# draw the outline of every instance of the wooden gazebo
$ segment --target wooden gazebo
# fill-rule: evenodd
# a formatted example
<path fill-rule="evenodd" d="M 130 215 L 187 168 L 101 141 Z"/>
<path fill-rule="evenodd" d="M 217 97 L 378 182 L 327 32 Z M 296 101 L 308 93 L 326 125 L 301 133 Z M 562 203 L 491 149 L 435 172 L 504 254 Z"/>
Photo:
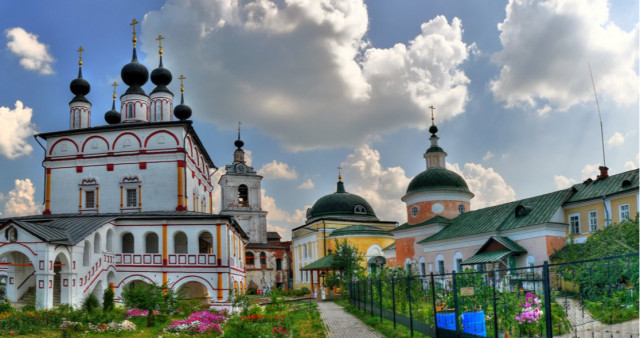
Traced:
<path fill-rule="evenodd" d="M 314 283 L 314 271 L 317 278 L 317 284 L 318 290 L 320 287 L 320 276 L 321 272 L 325 272 L 325 275 L 329 271 L 343 270 L 343 268 L 335 266 L 334 262 L 335 254 L 331 254 L 319 259 L 300 269 L 302 270 L 311 272 L 311 290 L 312 294 L 315 290 Z"/>

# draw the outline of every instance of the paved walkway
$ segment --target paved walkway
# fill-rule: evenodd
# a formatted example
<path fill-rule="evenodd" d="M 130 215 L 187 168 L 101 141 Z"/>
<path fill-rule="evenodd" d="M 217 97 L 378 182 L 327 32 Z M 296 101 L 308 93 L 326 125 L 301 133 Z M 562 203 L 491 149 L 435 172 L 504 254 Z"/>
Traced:
<path fill-rule="evenodd" d="M 639 338 L 639 320 L 637 319 L 622 323 L 609 325 L 604 324 L 592 318 L 586 310 L 583 313 L 579 303 L 575 300 L 568 298 L 557 297 L 555 301 L 565 308 L 565 301 L 569 306 L 567 317 L 576 331 L 560 336 L 563 338 Z"/>
<path fill-rule="evenodd" d="M 344 309 L 333 302 L 326 301 L 328 302 L 318 302 L 318 305 L 321 316 L 328 330 L 328 337 L 331 338 L 345 337 L 354 338 L 383 338 L 383 336 L 354 316 L 344 310 Z"/>

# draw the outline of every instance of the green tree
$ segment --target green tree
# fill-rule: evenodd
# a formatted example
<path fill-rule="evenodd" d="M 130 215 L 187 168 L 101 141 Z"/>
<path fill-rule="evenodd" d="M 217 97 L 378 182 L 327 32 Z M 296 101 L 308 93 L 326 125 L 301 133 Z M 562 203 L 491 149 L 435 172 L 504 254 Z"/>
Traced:
<path fill-rule="evenodd" d="M 109 311 L 113 310 L 114 306 L 114 293 L 111 287 L 107 287 L 104 292 L 103 295 L 103 310 L 105 311 Z"/>
<path fill-rule="evenodd" d="M 158 311 L 164 314 L 167 314 L 173 311 L 177 305 L 178 301 L 176 294 L 172 290 L 167 287 L 166 283 L 160 286 L 153 285 L 145 283 L 140 283 L 124 289 L 122 295 L 122 299 L 125 305 L 129 308 L 136 308 L 148 311 L 147 324 L 150 327 L 154 325 L 154 311 Z"/>
<path fill-rule="evenodd" d="M 334 268 L 342 270 L 343 281 L 348 283 L 354 278 L 352 277 L 363 272 L 364 270 L 360 264 L 364 257 L 356 248 L 348 244 L 346 240 L 341 241 L 335 240 L 336 252 L 334 253 L 333 266 Z"/>

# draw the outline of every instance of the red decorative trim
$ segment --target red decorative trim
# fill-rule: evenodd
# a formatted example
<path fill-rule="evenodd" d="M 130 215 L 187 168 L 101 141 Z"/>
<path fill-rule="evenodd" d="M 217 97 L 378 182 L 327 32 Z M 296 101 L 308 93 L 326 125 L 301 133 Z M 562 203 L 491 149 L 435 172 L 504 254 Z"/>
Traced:
<path fill-rule="evenodd" d="M 47 215 L 51 214 L 51 213 L 50 209 L 46 209 L 43 211 L 43 215 Z"/>
<path fill-rule="evenodd" d="M 178 160 L 177 163 L 177 165 L 179 168 L 183 168 L 185 165 L 185 161 L 181 160 Z"/>
<path fill-rule="evenodd" d="M 208 280 L 200 276 L 196 275 L 188 275 L 182 277 L 175 282 L 174 282 L 170 288 L 173 289 L 178 283 L 180 281 L 186 278 L 190 278 L 191 277 L 201 279 L 205 281 L 211 288 L 211 290 L 219 290 L 215 288 L 214 288 Z"/>
<path fill-rule="evenodd" d="M 93 185 L 97 184 L 97 179 L 93 178 L 86 178 L 81 180 L 81 185 Z M 82 170 L 79 171 L 82 172 Z M 82 168 L 81 166 L 80 168 Z"/>
<path fill-rule="evenodd" d="M 51 168 L 47 168 L 46 170 L 46 174 L 51 174 Z"/>
<path fill-rule="evenodd" d="M 9 280 L 9 284 L 13 285 L 14 283 L 14 277 L 10 277 Z"/>
<path fill-rule="evenodd" d="M 72 143 L 76 148 L 76 152 L 79 152 L 79 150 L 78 146 L 72 139 L 68 138 L 62 138 L 58 140 L 51 146 L 49 153 L 51 156 L 54 149 L 57 144 L 63 141 L 68 141 Z"/>
<path fill-rule="evenodd" d="M 53 261 L 49 260 L 49 270 L 53 270 Z"/>
<path fill-rule="evenodd" d="M 63 279 L 62 283 L 63 287 L 68 287 L 68 279 Z"/>
<path fill-rule="evenodd" d="M 53 281 L 51 280 L 49 280 L 49 289 L 52 289 L 53 287 Z"/>
<path fill-rule="evenodd" d="M 45 266 L 44 265 L 44 260 L 39 260 L 39 268 L 40 270 L 44 270 Z"/>
<path fill-rule="evenodd" d="M 98 135 L 93 135 L 85 140 L 83 144 L 81 149 L 83 153 L 86 145 L 88 141 L 94 138 L 98 138 L 102 140 L 106 143 L 107 147 L 107 151 L 109 148 L 109 144 L 107 140 L 103 137 Z"/>
<path fill-rule="evenodd" d="M 159 133 L 166 133 L 172 136 L 174 139 L 176 143 L 176 145 L 179 145 L 179 140 L 174 134 L 167 130 L 159 130 L 152 133 L 145 139 L 144 146 L 146 149 L 149 140 L 150 140 L 151 137 Z"/>
<path fill-rule="evenodd" d="M 45 288 L 44 287 L 44 281 L 42 280 L 40 280 L 38 284 L 38 288 L 41 289 Z"/>
<path fill-rule="evenodd" d="M 114 164 L 107 164 L 107 171 L 113 171 L 114 169 Z"/>
<path fill-rule="evenodd" d="M 76 279 L 72 279 L 72 287 L 75 287 L 76 285 Z"/>
<path fill-rule="evenodd" d="M 139 165 L 139 169 L 143 170 L 147 169 L 147 163 L 145 162 L 140 162 Z"/>
<path fill-rule="evenodd" d="M 76 166 L 76 172 L 78 173 L 82 173 L 83 171 L 83 167 L 81 166 Z"/>
<path fill-rule="evenodd" d="M 156 284 L 153 280 L 146 276 L 138 274 L 134 274 L 134 275 L 127 276 L 127 277 L 120 281 L 120 283 L 115 287 L 118 288 L 127 280 L 133 277 L 141 277 L 144 279 L 149 280 L 152 284 L 156 285 Z"/>
<path fill-rule="evenodd" d="M 113 150 L 115 150 L 115 147 L 117 144 L 118 139 L 125 135 L 131 135 L 134 137 L 135 137 L 139 144 L 139 148 L 142 148 L 142 142 L 141 142 L 139 137 L 133 133 L 129 132 L 125 132 L 118 135 L 114 141 L 111 148 Z"/>

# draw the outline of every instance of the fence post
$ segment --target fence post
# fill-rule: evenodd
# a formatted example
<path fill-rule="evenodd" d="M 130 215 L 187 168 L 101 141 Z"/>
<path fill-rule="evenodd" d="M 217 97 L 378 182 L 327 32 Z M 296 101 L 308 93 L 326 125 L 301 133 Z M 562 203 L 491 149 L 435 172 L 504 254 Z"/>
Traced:
<path fill-rule="evenodd" d="M 543 285 L 545 301 L 545 313 L 546 338 L 552 338 L 552 322 L 551 307 L 550 284 L 549 266 L 548 261 L 544 261 L 543 268 Z"/>
<path fill-rule="evenodd" d="M 407 276 L 407 285 L 406 290 L 408 301 L 409 309 L 410 325 L 410 329 L 411 337 L 413 337 L 413 320 L 412 316 L 411 299 L 411 293 L 410 286 L 411 276 L 409 273 Z"/>
<path fill-rule="evenodd" d="M 497 309 L 496 285 L 497 281 L 496 276 L 497 273 L 494 269 L 493 274 L 493 276 L 492 280 L 493 284 L 493 306 L 494 326 L 494 337 L 498 338 L 498 332 L 499 332 L 498 328 Z"/>
<path fill-rule="evenodd" d="M 396 312 L 395 293 L 395 279 L 392 275 L 391 279 L 392 295 L 392 301 L 393 315 L 394 331 L 396 328 Z"/>
<path fill-rule="evenodd" d="M 433 271 L 431 271 L 430 274 L 431 283 L 432 295 L 432 302 L 434 317 L 434 326 L 437 337 L 437 318 L 436 297 L 436 288 Z M 497 338 L 497 337 L 498 336 L 494 337 Z"/>
<path fill-rule="evenodd" d="M 461 331 L 460 330 L 459 312 L 458 303 L 457 285 L 456 278 L 456 274 L 455 270 L 453 271 L 452 272 L 452 277 L 453 281 L 452 286 L 453 290 L 454 302 L 455 323 L 455 327 L 457 332 Z"/>
<path fill-rule="evenodd" d="M 380 321 L 382 324 L 382 314 L 383 316 L 382 309 L 382 289 L 381 278 L 378 278 L 378 284 L 379 294 L 380 316 Z"/>

